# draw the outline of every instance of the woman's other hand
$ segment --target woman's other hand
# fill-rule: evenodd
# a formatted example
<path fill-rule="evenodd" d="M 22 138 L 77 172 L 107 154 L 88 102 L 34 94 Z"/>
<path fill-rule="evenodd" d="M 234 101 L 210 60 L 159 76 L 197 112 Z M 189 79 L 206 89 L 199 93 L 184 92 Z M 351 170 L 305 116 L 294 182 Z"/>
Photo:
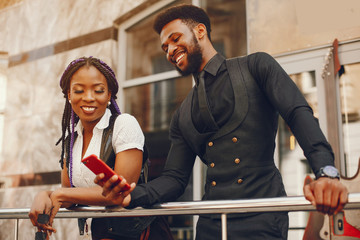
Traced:
<path fill-rule="evenodd" d="M 56 232 L 56 230 L 51 226 L 50 222 L 43 219 L 46 219 L 42 216 L 50 216 L 53 206 L 50 197 L 51 192 L 47 191 L 42 191 L 37 194 L 34 199 L 31 208 L 30 207 L 29 217 L 33 225 L 37 227 L 38 227 L 39 232 L 41 230 L 51 235 L 52 232 Z"/>

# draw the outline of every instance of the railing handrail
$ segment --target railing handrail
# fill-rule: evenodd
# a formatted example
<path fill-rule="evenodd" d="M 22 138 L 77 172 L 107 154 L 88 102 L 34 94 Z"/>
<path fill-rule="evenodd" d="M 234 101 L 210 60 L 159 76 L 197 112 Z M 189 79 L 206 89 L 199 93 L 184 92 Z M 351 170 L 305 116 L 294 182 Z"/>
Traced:
<path fill-rule="evenodd" d="M 69 209 L 61 208 L 55 217 L 60 218 L 86 218 L 109 217 L 131 217 L 138 216 L 161 215 L 189 215 L 212 214 L 220 214 L 243 213 L 257 212 L 300 211 L 315 211 L 316 209 L 302 196 L 290 196 L 288 197 L 266 198 L 242 200 L 227 200 L 205 201 L 177 202 L 172 202 L 154 205 L 152 208 L 145 209 L 140 207 L 133 209 L 126 209 L 119 207 L 74 207 Z M 27 219 L 30 208 L 2 208 L 0 211 L 0 219 Z M 345 210 L 356 209 L 360 209 L 360 193 L 350 193 L 348 196 L 348 202 L 344 208 Z"/>

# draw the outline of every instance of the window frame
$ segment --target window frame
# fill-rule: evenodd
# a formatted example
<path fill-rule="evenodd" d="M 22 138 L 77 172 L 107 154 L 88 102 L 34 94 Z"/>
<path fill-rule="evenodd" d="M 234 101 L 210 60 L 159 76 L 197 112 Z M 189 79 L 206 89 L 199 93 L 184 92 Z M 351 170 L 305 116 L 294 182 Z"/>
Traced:
<path fill-rule="evenodd" d="M 118 26 L 118 50 L 117 55 L 118 59 L 117 63 L 117 75 L 118 81 L 120 86 L 118 96 L 119 94 L 119 105 L 122 110 L 124 107 L 124 89 L 137 86 L 161 81 L 172 78 L 176 78 L 181 76 L 175 69 L 171 71 L 155 74 L 150 75 L 143 77 L 135 78 L 126 80 L 126 73 L 127 45 L 127 40 L 126 33 L 127 35 L 127 30 L 139 22 L 153 14 L 155 12 L 175 2 L 177 0 L 164 0 L 153 4 L 144 10 L 125 21 Z"/>
<path fill-rule="evenodd" d="M 307 71 L 315 71 L 316 83 L 318 94 L 319 125 L 327 138 L 329 134 L 328 131 L 327 110 L 325 88 L 325 81 L 322 76 L 327 61 L 326 56 L 332 47 L 332 44 L 327 44 L 319 47 L 301 50 L 300 51 L 284 53 L 285 54 L 274 55 L 274 57 L 289 75 Z M 360 63 L 360 39 L 353 39 L 355 40 L 340 42 L 338 48 L 338 57 L 341 65 Z M 336 112 L 338 120 L 338 132 L 337 132 L 339 144 L 340 166 L 341 172 L 346 177 L 344 155 L 344 140 L 342 136 L 343 132 L 343 128 L 341 119 L 340 96 L 340 91 L 339 76 L 335 76 L 336 99 L 337 107 Z M 276 155 L 276 161 L 279 162 L 279 157 Z"/>

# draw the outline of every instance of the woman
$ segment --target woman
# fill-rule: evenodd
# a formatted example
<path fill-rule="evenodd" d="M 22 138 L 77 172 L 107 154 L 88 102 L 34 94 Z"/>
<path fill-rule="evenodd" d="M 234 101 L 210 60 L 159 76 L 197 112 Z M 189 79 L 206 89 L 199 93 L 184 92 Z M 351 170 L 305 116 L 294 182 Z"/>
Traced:
<path fill-rule="evenodd" d="M 102 206 L 115 205 L 112 201 L 102 196 L 102 188 L 93 183 L 95 176 L 81 161 L 84 157 L 94 154 L 98 156 L 112 168 L 117 174 L 125 177 L 131 183 L 131 192 L 140 177 L 143 161 L 144 136 L 138 123 L 134 117 L 128 114 L 121 114 L 115 100 L 118 89 L 118 84 L 113 71 L 105 62 L 93 57 L 84 57 L 72 61 L 66 69 L 61 78 L 60 85 L 66 101 L 62 121 L 62 136 L 57 143 L 62 142 L 62 150 L 60 162 L 62 167 L 61 181 L 62 187 L 54 191 L 45 191 L 38 193 L 33 202 L 29 215 L 32 223 L 45 233 L 50 234 L 56 231 L 52 226 L 53 219 L 60 207 L 69 207 L 76 204 L 83 205 L 98 205 Z M 93 239 L 149 239 L 149 225 L 155 217 L 146 217 L 144 218 L 96 218 L 92 220 L 91 229 Z M 50 220 L 46 225 L 38 222 L 38 215 L 44 213 L 50 215 Z M 126 236 L 123 236 L 110 231 L 114 228 Z M 141 226 L 141 229 L 131 229 L 134 225 Z M 126 228 L 131 230 L 126 234 Z M 141 223 L 137 224 L 131 221 L 136 221 Z M 131 224 L 124 227 L 123 224 Z"/>

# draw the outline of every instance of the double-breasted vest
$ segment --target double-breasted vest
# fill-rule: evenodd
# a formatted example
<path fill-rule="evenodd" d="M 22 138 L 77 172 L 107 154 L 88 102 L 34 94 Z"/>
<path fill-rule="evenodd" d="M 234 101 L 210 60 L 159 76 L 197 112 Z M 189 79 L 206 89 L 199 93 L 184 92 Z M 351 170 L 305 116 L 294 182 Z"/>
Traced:
<path fill-rule="evenodd" d="M 191 111 L 193 91 L 185 99 L 179 109 L 179 127 L 183 136 L 191 148 L 207 166 L 204 200 L 275 197 L 286 195 L 280 173 L 274 163 L 275 140 L 278 123 L 278 113 L 271 104 L 249 71 L 247 63 L 247 56 L 225 60 L 231 81 L 234 97 L 234 109 L 229 121 L 216 132 L 204 133 L 199 133 L 192 122 Z"/>

